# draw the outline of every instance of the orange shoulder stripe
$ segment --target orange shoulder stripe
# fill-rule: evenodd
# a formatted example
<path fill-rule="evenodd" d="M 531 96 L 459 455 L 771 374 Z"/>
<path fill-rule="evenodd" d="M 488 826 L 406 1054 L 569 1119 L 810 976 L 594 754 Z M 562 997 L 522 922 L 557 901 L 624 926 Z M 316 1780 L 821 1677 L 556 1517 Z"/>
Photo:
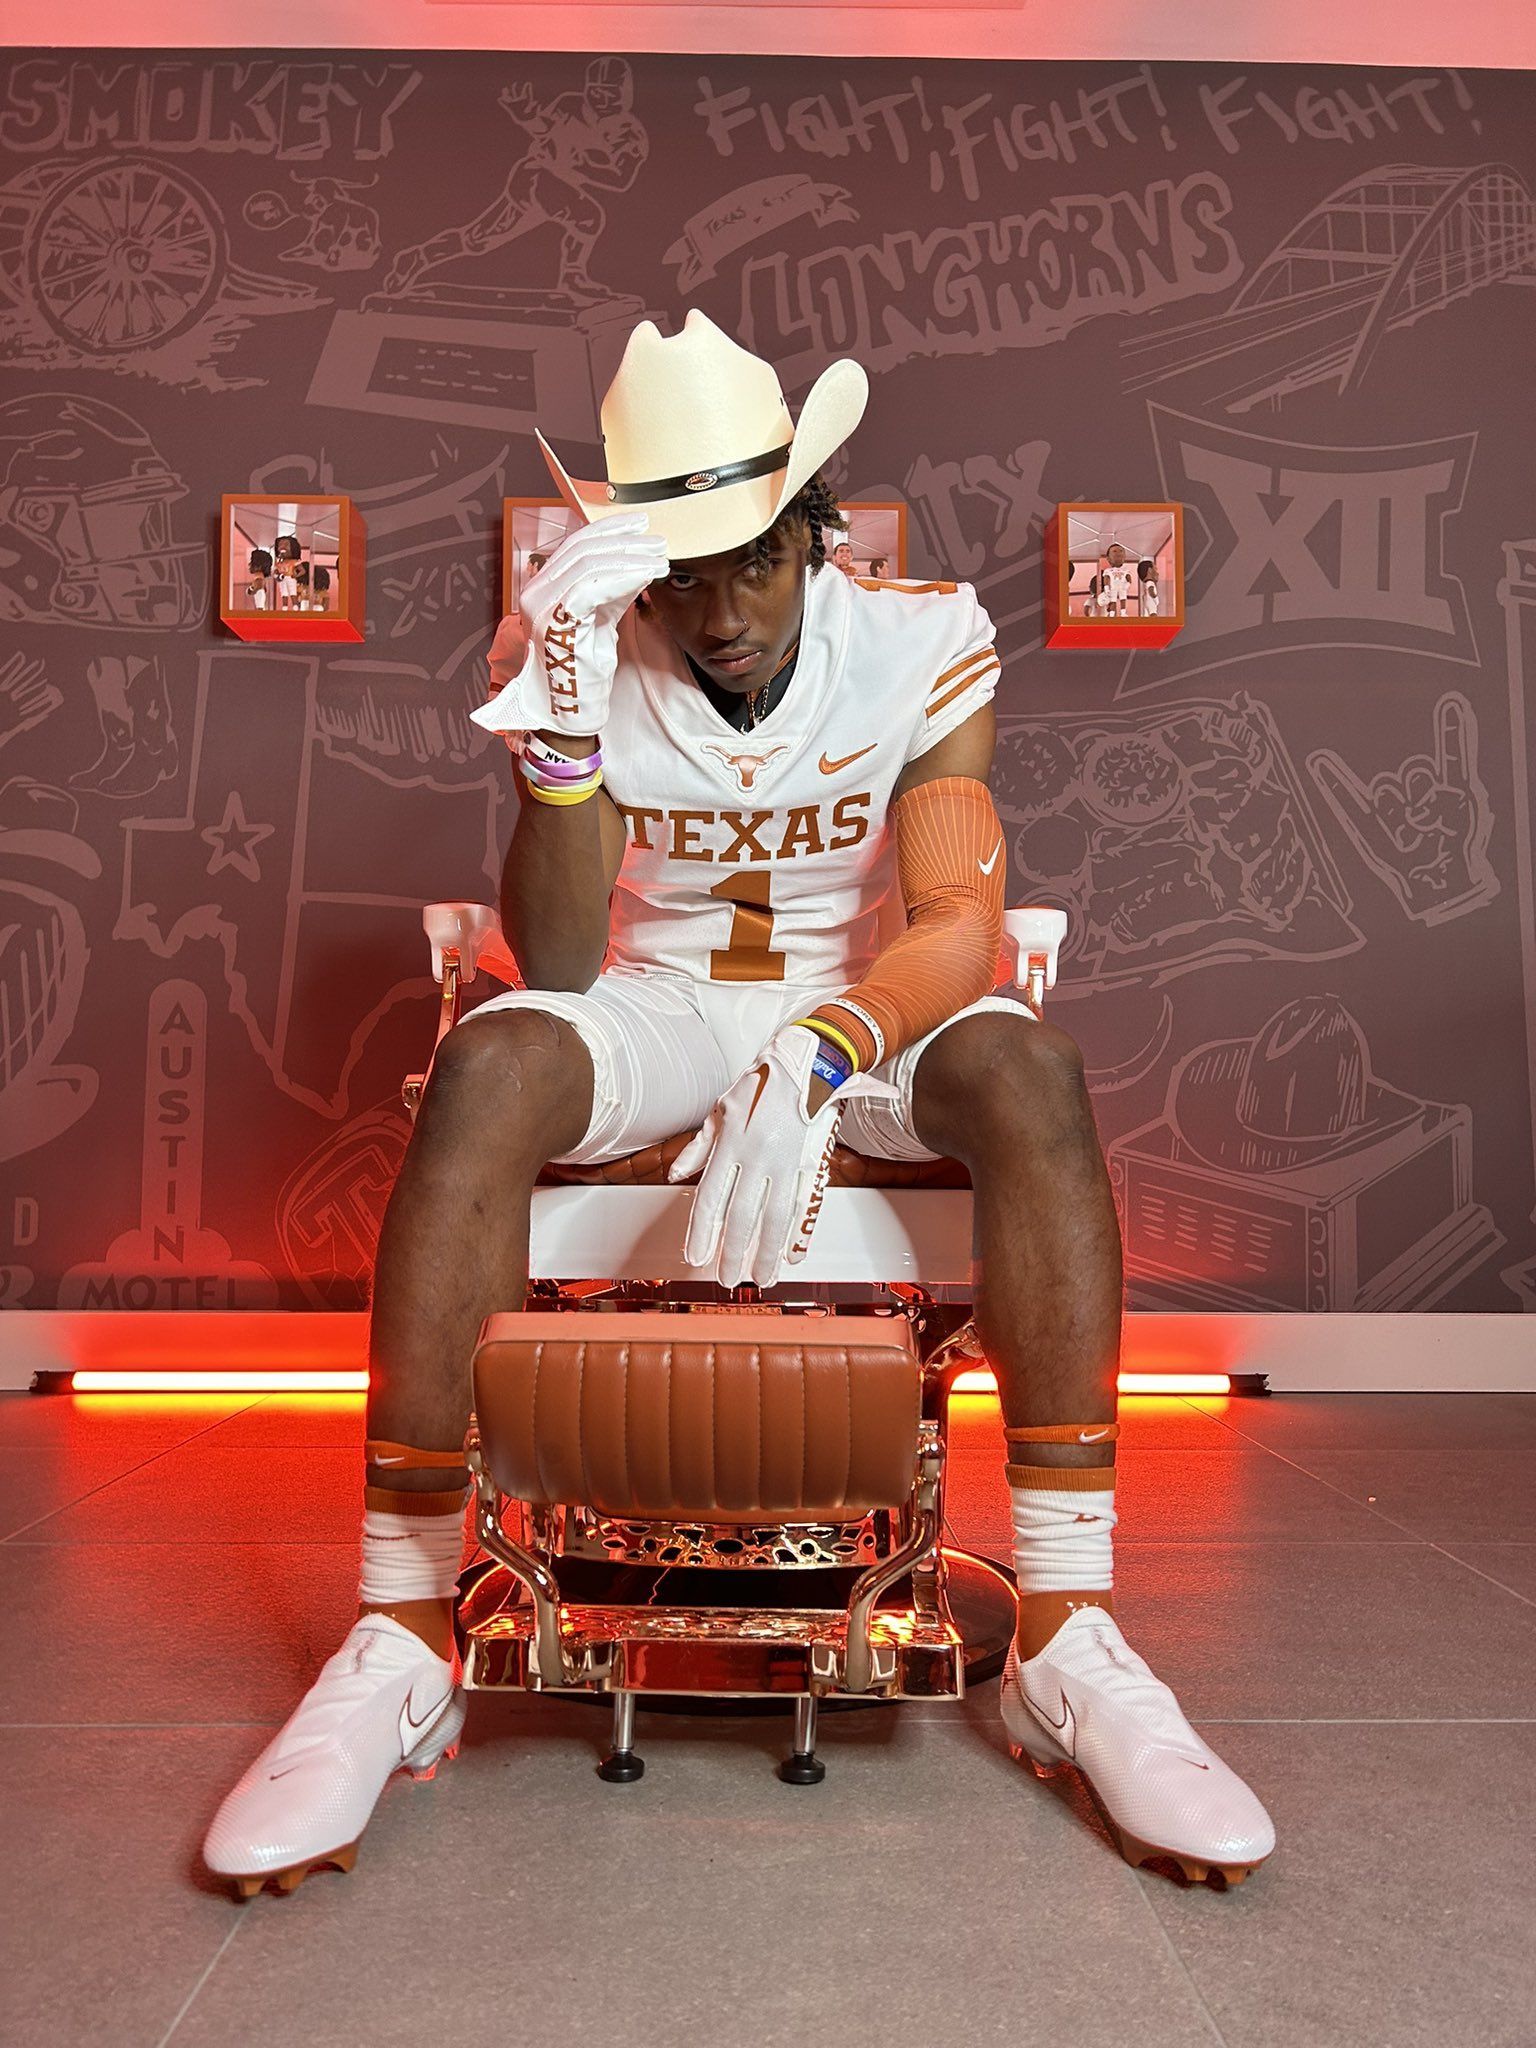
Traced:
<path fill-rule="evenodd" d="M 942 696 L 930 697 L 926 714 L 930 719 L 973 684 L 989 673 L 1000 672 L 1001 662 L 991 650 L 987 650 L 987 658 L 956 681 Z"/>

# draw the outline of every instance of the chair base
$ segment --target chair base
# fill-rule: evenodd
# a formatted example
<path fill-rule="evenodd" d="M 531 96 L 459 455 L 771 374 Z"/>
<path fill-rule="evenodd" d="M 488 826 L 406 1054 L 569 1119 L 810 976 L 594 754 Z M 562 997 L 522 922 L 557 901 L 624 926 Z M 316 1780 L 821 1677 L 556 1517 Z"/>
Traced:
<path fill-rule="evenodd" d="M 1000 1673 L 1015 1624 L 1014 1583 L 1004 1567 L 975 1553 L 946 1548 L 946 1611 L 920 1612 L 913 1600 L 910 1580 L 897 1582 L 877 1611 L 874 1632 L 878 1686 L 872 1691 L 849 1692 L 840 1681 L 846 1637 L 846 1593 L 855 1573 L 753 1572 L 732 1574 L 682 1568 L 658 1574 L 590 1565 L 582 1573 L 581 1599 L 566 1598 L 564 1639 L 579 1680 L 560 1689 L 544 1686 L 533 1662 L 533 1614 L 514 1575 L 493 1560 L 475 1564 L 462 1577 L 457 1629 L 467 1690 L 550 1690 L 562 1697 L 606 1704 L 619 1689 L 643 1697 L 648 1711 L 775 1713 L 796 1696 L 814 1696 L 827 1708 L 848 1708 L 904 1699 L 961 1697 L 966 1687 Z M 724 1575 L 739 1604 L 721 1604 Z M 665 1580 L 665 1606 L 657 1603 L 653 1578 Z"/>

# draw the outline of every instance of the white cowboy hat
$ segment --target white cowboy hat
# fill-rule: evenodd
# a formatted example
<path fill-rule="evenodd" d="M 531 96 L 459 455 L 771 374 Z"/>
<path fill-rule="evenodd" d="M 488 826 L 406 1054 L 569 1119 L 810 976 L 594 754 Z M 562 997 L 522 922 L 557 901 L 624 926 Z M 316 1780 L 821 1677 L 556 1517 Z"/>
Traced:
<path fill-rule="evenodd" d="M 571 477 L 541 434 L 537 438 L 563 497 L 588 523 L 629 510 L 643 510 L 677 562 L 734 549 L 764 532 L 819 467 L 853 433 L 869 395 L 866 371 L 851 359 L 835 361 L 815 380 L 794 423 L 773 367 L 729 338 L 702 311 L 692 309 L 679 335 L 664 337 L 653 321 L 644 321 L 633 331 L 600 412 L 608 480 L 584 483 Z"/>

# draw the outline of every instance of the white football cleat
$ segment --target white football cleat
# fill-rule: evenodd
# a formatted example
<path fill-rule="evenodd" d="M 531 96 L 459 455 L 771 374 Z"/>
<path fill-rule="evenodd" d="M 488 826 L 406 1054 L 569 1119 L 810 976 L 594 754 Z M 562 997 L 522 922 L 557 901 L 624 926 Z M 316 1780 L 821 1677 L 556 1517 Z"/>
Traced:
<path fill-rule="evenodd" d="M 389 1615 L 373 1614 L 360 1617 L 285 1726 L 257 1757 L 221 1805 L 207 1834 L 203 1854 L 209 1870 L 233 1880 L 240 1898 L 251 1898 L 269 1881 L 280 1891 L 292 1892 L 312 1868 L 328 1863 L 348 1872 L 356 1861 L 357 1843 L 390 1776 L 404 1767 L 420 1780 L 433 1777 L 439 1759 L 456 1755 L 466 1710 L 455 1667 Z"/>
<path fill-rule="evenodd" d="M 1086 1606 L 1072 1613 L 1041 1652 L 1023 1664 L 1011 1644 L 1002 1682 L 1002 1715 L 1014 1757 L 1028 1759 L 1042 1778 L 1071 1763 L 1080 1771 L 1127 1861 L 1134 1866 L 1170 1858 L 1192 1883 L 1220 1874 L 1228 1886 L 1239 1884 L 1273 1851 L 1273 1823 L 1255 1795 L 1191 1728 L 1172 1693 L 1125 1641 L 1113 1616 L 1106 1610 Z"/>

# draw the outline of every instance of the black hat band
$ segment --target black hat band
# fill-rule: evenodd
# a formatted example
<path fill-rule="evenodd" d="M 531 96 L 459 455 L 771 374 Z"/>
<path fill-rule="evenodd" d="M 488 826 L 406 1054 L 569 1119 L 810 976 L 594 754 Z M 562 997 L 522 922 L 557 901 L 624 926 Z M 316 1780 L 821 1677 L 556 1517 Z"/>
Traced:
<path fill-rule="evenodd" d="M 679 499 L 782 471 L 788 467 L 791 443 L 736 463 L 700 469 L 693 472 L 664 479 L 630 483 L 610 483 L 605 486 L 608 502 L 622 505 L 650 503 L 667 499 Z"/>

